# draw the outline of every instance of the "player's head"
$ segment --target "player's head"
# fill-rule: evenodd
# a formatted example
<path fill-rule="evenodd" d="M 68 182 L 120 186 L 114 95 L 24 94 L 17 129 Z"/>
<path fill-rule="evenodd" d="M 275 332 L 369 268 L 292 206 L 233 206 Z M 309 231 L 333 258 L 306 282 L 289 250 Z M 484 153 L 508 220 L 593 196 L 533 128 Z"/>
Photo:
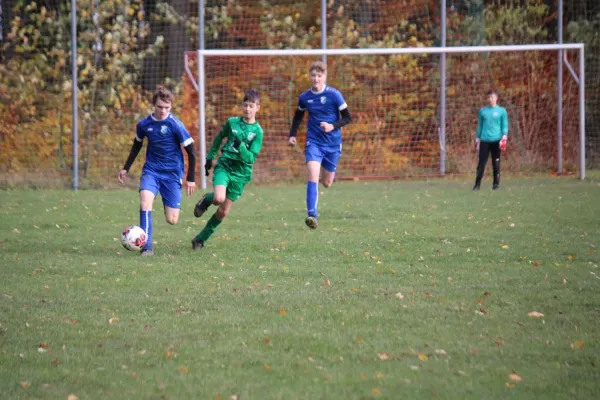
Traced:
<path fill-rule="evenodd" d="M 260 108 L 260 94 L 257 89 L 251 88 L 253 89 L 248 89 L 245 93 L 242 106 L 243 116 L 245 122 L 254 123 L 256 114 Z"/>
<path fill-rule="evenodd" d="M 497 104 L 498 99 L 498 95 L 497 91 L 492 89 L 487 92 L 487 99 L 490 106 L 495 107 Z"/>
<path fill-rule="evenodd" d="M 311 81 L 311 88 L 313 91 L 320 92 L 324 88 L 327 76 L 327 65 L 321 61 L 315 61 L 310 65 L 309 70 L 309 74 Z"/>
<path fill-rule="evenodd" d="M 167 89 L 163 87 L 159 87 L 155 92 L 153 96 L 154 113 L 154 117 L 160 120 L 165 119 L 168 115 L 171 109 L 172 103 L 174 99 L 173 93 Z"/>

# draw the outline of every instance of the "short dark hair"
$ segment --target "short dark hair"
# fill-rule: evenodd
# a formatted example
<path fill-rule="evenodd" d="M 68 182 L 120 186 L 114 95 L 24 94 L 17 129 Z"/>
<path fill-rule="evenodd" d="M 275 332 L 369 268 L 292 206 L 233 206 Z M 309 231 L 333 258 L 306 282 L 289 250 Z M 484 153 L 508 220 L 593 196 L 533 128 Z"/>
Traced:
<path fill-rule="evenodd" d="M 152 100 L 153 105 L 156 105 L 157 100 L 159 99 L 163 101 L 164 102 L 171 104 L 174 100 L 174 96 L 172 92 L 166 88 L 162 86 L 159 86 L 155 92 L 154 92 Z"/>
<path fill-rule="evenodd" d="M 494 89 L 492 89 L 487 92 L 487 96 L 494 95 L 498 96 L 498 92 Z"/>
<path fill-rule="evenodd" d="M 260 104 L 260 94 L 258 90 L 253 88 L 246 90 L 243 100 L 243 102 L 252 102 L 258 105 Z"/>

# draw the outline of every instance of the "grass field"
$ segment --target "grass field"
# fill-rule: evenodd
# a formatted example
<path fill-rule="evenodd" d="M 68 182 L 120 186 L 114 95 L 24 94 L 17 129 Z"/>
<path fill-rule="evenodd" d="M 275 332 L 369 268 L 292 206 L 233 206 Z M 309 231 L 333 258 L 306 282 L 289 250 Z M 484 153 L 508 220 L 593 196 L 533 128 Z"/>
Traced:
<path fill-rule="evenodd" d="M 136 191 L 1 191 L 0 244 L 0 398 L 13 399 L 110 399 L 423 399 L 492 399 L 496 398 L 591 399 L 600 397 L 600 184 L 563 179 L 506 179 L 500 192 L 491 192 L 489 180 L 478 194 L 470 192 L 471 182 L 341 182 L 320 194 L 320 229 L 310 232 L 304 225 L 304 186 L 250 187 L 202 252 L 191 252 L 190 239 L 202 228 L 214 207 L 201 219 L 192 218 L 193 203 L 200 195 L 185 199 L 179 225 L 167 226 L 160 211 L 155 211 L 155 258 L 141 258 L 123 249 L 117 239 L 123 226 L 139 222 Z"/>

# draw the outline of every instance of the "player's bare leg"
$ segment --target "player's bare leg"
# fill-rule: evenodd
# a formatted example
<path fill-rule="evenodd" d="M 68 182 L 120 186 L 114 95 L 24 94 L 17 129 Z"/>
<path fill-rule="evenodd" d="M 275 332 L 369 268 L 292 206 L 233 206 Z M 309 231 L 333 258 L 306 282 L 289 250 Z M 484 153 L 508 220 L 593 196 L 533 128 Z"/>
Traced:
<path fill-rule="evenodd" d="M 335 172 L 332 172 L 325 170 L 324 169 L 323 174 L 322 183 L 324 187 L 328 188 L 332 186 L 335 178 Z"/>
<path fill-rule="evenodd" d="M 180 209 L 173 208 L 166 206 L 164 208 L 164 212 L 167 223 L 174 225 L 178 223 L 179 213 L 180 215 Z"/>
<path fill-rule="evenodd" d="M 140 202 L 140 225 L 145 232 L 146 232 L 147 240 L 146 246 L 141 250 L 140 256 L 153 256 L 154 254 L 152 248 L 152 214 L 151 216 L 155 195 L 150 191 L 146 190 L 142 190 L 139 192 Z"/>

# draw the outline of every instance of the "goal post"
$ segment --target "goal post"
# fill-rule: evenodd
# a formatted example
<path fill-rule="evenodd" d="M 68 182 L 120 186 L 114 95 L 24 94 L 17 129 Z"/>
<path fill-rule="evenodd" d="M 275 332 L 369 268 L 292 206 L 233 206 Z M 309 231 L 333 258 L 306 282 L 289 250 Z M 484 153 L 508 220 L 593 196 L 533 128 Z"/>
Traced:
<path fill-rule="evenodd" d="M 389 179 L 398 177 L 456 175 L 473 173 L 476 160 L 472 148 L 479 108 L 485 105 L 485 91 L 494 88 L 500 91 L 500 105 L 507 108 L 510 121 L 509 143 L 503 168 L 515 170 L 561 170 L 564 155 L 566 170 L 578 170 L 580 179 L 585 179 L 585 94 L 584 45 L 580 43 L 488 46 L 337 49 L 231 50 L 201 50 L 185 53 L 185 65 L 188 78 L 184 106 L 188 124 L 198 125 L 201 186 L 206 188 L 206 180 L 202 170 L 206 156 L 206 146 L 227 117 L 240 114 L 240 104 L 244 89 L 256 86 L 262 94 L 261 109 L 257 117 L 265 132 L 263 151 L 257 165 L 259 181 L 293 180 L 303 175 L 301 150 L 286 149 L 287 134 L 299 94 L 309 88 L 307 69 L 309 64 L 324 55 L 328 56 L 328 83 L 339 89 L 345 97 L 354 121 L 344 129 L 344 149 L 338 179 Z M 571 79 L 565 79 L 563 101 L 564 115 L 558 116 L 557 81 L 557 60 L 562 54 Z M 440 111 L 439 94 L 442 89 L 446 94 L 444 141 L 440 140 Z M 439 78 L 441 54 L 446 55 L 444 89 Z M 564 129 L 561 142 L 557 136 L 559 119 Z M 578 60 L 575 67 L 568 63 L 569 58 Z M 565 149 L 555 150 L 560 142 Z"/>

